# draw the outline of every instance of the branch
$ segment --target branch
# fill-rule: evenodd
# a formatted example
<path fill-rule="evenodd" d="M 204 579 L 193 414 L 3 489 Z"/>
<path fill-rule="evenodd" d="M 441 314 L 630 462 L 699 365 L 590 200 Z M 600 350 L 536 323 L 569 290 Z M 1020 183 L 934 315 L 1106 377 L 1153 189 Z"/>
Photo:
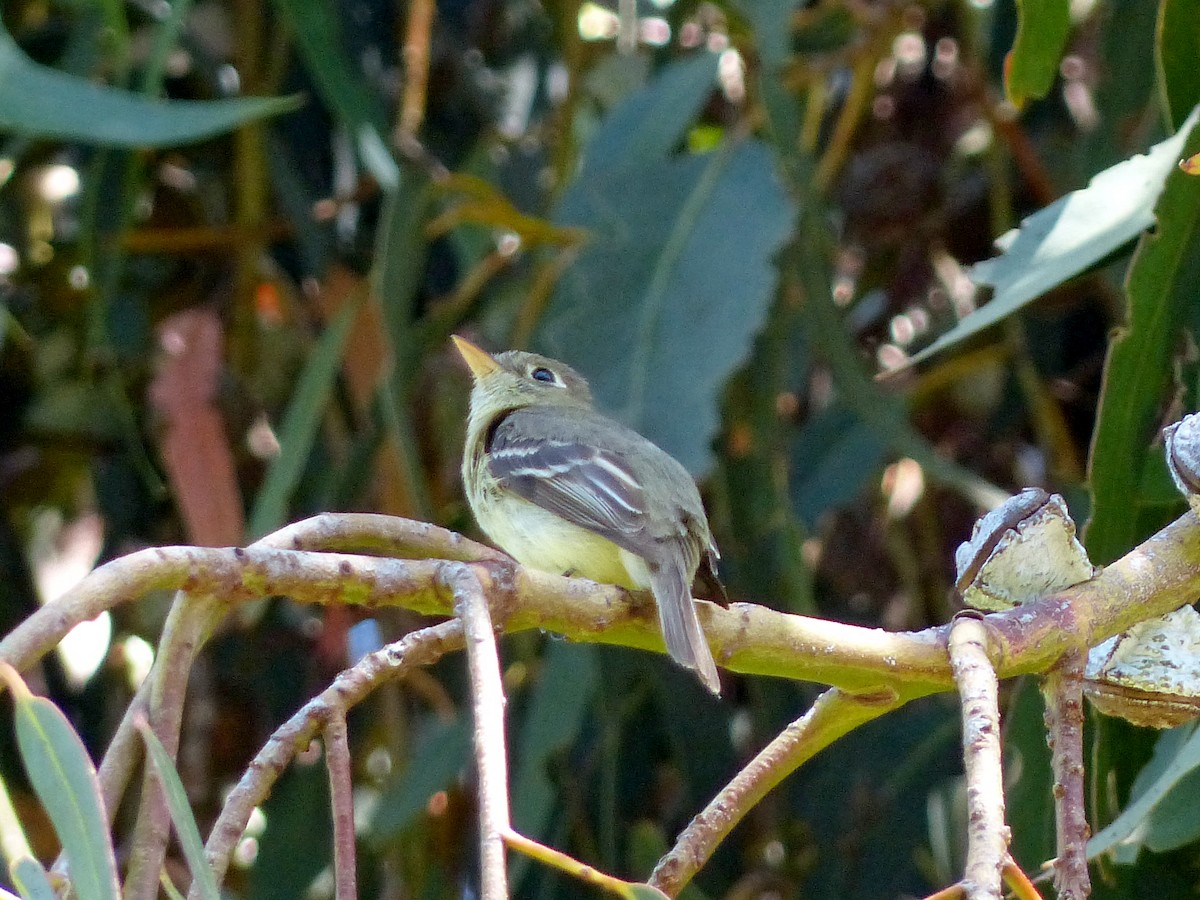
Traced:
<path fill-rule="evenodd" d="M 756 756 L 692 821 L 678 838 L 673 849 L 660 860 L 649 880 L 649 884 L 673 897 L 686 886 L 728 834 L 765 795 L 802 764 L 849 731 L 902 705 L 904 701 L 889 693 L 856 697 L 834 688 L 822 694 L 802 717 L 789 725 Z"/>
<path fill-rule="evenodd" d="M 325 757 L 329 780 L 333 824 L 335 900 L 357 900 L 357 889 L 352 769 L 345 709 L 333 709 L 324 730 Z"/>
<path fill-rule="evenodd" d="M 1045 722 L 1052 754 L 1053 789 L 1057 846 L 1057 857 L 1055 861 L 1055 889 L 1060 900 L 1084 900 L 1091 894 L 1086 847 L 1090 832 L 1085 813 L 1085 772 L 1083 762 L 1083 656 L 1077 652 L 1067 655 L 1046 678 L 1042 687 L 1045 700 Z"/>
<path fill-rule="evenodd" d="M 251 548 L 240 550 L 177 547 L 144 550 L 102 565 L 60 600 L 41 608 L 0 642 L 0 657 L 20 670 L 28 667 L 56 644 L 73 625 L 152 590 L 183 588 L 220 593 L 231 604 L 278 593 L 302 602 L 404 607 L 426 615 L 452 615 L 452 605 L 436 586 L 437 562 Z M 945 651 L 948 625 L 919 632 L 894 633 L 783 613 L 752 604 L 736 603 L 724 608 L 700 601 L 697 608 L 718 662 L 729 670 L 826 683 L 852 694 L 892 689 L 904 700 L 950 689 L 953 683 Z M 1146 618 L 1171 611 L 1200 595 L 1200 521 L 1189 512 L 1106 569 L 1096 578 L 1014 609 L 985 617 L 999 678 L 1045 671 L 1068 651 L 1093 645 Z M 511 589 L 515 598 L 505 626 L 506 634 L 535 628 L 562 634 L 576 641 L 613 644 L 664 652 L 654 608 L 647 595 L 632 595 L 620 588 L 528 570 L 495 553 L 497 559 L 467 563 L 486 591 Z"/>
<path fill-rule="evenodd" d="M 412 669 L 434 663 L 446 653 L 463 648 L 462 625 L 455 619 L 408 635 L 402 639 L 364 657 L 355 666 L 340 673 L 330 686 L 308 703 L 275 732 L 251 762 L 228 798 L 210 833 L 206 846 L 206 855 L 219 885 L 224 878 L 232 853 L 245 830 L 252 811 L 267 798 L 276 781 L 297 753 L 306 747 L 335 715 L 343 715 L 382 684 L 401 677 Z M 194 889 L 189 898 L 198 900 L 199 895 Z"/>
<path fill-rule="evenodd" d="M 967 900 L 999 900 L 1001 893 L 1002 869 L 1008 857 L 1008 845 L 1011 835 L 1005 822 L 997 679 L 988 654 L 988 633 L 979 618 L 964 614 L 955 619 L 951 626 L 948 649 L 961 699 L 963 723 L 962 739 L 967 785 L 968 824 L 968 851 L 962 883 Z"/>
<path fill-rule="evenodd" d="M 510 829 L 507 778 L 507 753 L 504 724 L 505 699 L 502 688 L 500 667 L 488 602 L 481 585 L 463 565 L 447 567 L 444 580 L 453 593 L 456 612 L 463 624 L 470 680 L 474 725 L 475 757 L 478 771 L 482 900 L 504 900 L 508 897 L 504 836 Z"/>

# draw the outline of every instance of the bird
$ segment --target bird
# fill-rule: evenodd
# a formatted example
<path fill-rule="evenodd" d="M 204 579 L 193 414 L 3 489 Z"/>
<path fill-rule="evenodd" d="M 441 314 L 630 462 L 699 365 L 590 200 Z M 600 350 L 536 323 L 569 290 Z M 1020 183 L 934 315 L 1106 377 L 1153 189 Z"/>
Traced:
<path fill-rule="evenodd" d="M 473 376 L 461 473 L 468 501 L 482 532 L 522 565 L 556 574 L 573 575 L 634 590 L 650 590 L 655 598 L 664 641 L 671 659 L 694 672 L 714 696 L 722 689 L 716 665 L 698 618 L 690 588 L 702 561 L 716 582 L 719 554 L 694 480 L 679 462 L 644 436 L 595 410 L 588 382 L 567 364 L 533 353 L 514 350 L 491 354 L 456 334 L 451 340 Z"/>

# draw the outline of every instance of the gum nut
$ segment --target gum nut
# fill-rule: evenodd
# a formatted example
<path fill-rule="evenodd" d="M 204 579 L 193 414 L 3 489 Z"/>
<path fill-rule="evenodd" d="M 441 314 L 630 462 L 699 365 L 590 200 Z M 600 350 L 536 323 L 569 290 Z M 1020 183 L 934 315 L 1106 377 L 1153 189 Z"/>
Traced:
<path fill-rule="evenodd" d="M 966 605 L 985 610 L 1003 610 L 1092 578 L 1093 570 L 1085 550 L 1077 539 L 1075 526 L 1061 497 L 1038 489 L 1026 489 L 979 520 L 970 541 L 963 543 L 956 552 L 957 577 L 956 588 Z"/>
<path fill-rule="evenodd" d="M 1165 444 L 1165 457 L 1172 480 L 1194 509 L 1200 504 L 1200 414 L 1193 413 L 1186 416 L 1179 422 L 1166 427 L 1163 432 Z"/>
<path fill-rule="evenodd" d="M 1200 716 L 1200 615 L 1189 605 L 1162 616 L 1142 622 L 1094 647 L 1089 653 L 1085 674 L 1085 693 L 1101 713 L 1123 718 L 1140 726 L 1162 728 L 1177 726 Z"/>

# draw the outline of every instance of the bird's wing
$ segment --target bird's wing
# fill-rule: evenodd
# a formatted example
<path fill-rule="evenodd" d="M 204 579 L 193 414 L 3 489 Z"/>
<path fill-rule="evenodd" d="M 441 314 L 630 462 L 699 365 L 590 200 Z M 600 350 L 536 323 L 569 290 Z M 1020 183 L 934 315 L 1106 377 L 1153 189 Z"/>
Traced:
<path fill-rule="evenodd" d="M 635 538 L 645 527 L 645 497 L 642 484 L 619 454 L 581 441 L 558 437 L 527 438 L 502 424 L 493 434 L 488 457 L 489 470 L 503 487 L 575 524 L 599 534 L 631 552 L 640 552 Z"/>

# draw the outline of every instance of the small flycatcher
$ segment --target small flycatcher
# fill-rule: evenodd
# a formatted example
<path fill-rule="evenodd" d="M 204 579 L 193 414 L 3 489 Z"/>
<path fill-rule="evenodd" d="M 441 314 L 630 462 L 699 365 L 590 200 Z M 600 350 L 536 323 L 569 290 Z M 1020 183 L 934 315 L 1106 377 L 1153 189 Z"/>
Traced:
<path fill-rule="evenodd" d="M 559 574 L 572 574 L 633 589 L 653 591 L 665 642 L 672 659 L 695 672 L 710 691 L 720 694 L 719 674 L 698 620 L 690 585 L 703 558 L 715 578 L 718 554 L 695 483 L 682 465 L 646 438 L 595 411 L 587 381 L 564 363 L 526 352 L 508 351 L 494 356 L 456 335 L 453 343 L 471 370 L 473 383 L 462 472 L 468 500 L 481 528 L 495 543 L 525 566 Z"/>

